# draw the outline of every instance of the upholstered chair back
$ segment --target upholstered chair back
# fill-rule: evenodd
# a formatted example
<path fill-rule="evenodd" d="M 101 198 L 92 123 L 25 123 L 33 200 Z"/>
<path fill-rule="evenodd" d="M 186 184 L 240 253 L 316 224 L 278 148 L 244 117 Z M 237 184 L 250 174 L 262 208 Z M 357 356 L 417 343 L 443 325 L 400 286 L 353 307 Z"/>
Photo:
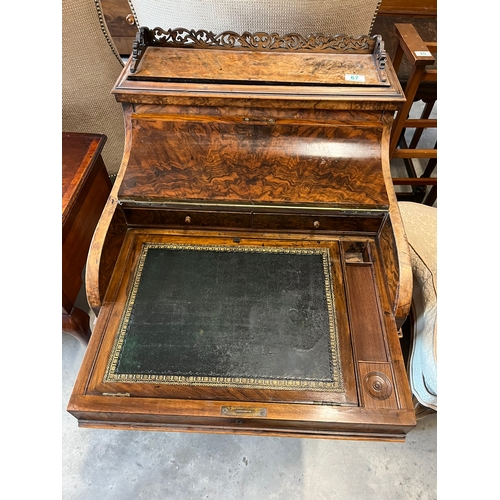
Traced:
<path fill-rule="evenodd" d="M 217 34 L 226 31 L 234 31 L 241 34 L 246 31 L 284 34 L 295 33 L 306 35 L 317 33 L 332 35 L 342 34 L 352 36 L 366 35 L 370 33 L 381 0 L 181 0 L 128 0 L 139 27 L 181 28 L 212 31 Z"/>

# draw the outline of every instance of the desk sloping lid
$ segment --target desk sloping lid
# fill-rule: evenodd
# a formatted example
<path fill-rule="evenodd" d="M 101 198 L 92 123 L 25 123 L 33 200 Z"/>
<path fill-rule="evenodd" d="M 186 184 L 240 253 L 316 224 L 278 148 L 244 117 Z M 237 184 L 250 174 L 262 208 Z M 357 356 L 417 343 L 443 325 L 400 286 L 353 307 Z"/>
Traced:
<path fill-rule="evenodd" d="M 229 205 L 236 209 L 247 206 L 290 206 L 307 208 L 385 210 L 389 205 L 381 164 L 381 128 L 346 126 L 341 127 L 311 124 L 267 123 L 223 120 L 211 121 L 189 117 L 181 119 L 159 120 L 154 117 L 133 117 L 132 146 L 126 171 L 118 193 L 120 201 L 127 204 L 146 203 L 161 203 L 216 204 Z"/>

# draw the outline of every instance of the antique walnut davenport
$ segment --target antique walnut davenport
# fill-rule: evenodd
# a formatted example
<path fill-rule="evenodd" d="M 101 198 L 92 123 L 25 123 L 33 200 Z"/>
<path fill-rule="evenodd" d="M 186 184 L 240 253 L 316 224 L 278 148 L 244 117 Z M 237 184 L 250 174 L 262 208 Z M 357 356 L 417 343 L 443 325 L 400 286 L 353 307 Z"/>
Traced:
<path fill-rule="evenodd" d="M 131 57 L 112 91 L 123 107 L 126 126 L 126 145 L 122 165 L 93 239 L 87 265 L 86 283 L 89 303 L 98 317 L 68 407 L 81 426 L 129 429 L 219 432 L 271 435 L 403 440 L 416 423 L 397 332 L 410 310 L 412 280 L 409 252 L 390 176 L 388 146 L 393 115 L 405 99 L 380 37 L 312 36 L 195 31 L 141 28 Z"/>

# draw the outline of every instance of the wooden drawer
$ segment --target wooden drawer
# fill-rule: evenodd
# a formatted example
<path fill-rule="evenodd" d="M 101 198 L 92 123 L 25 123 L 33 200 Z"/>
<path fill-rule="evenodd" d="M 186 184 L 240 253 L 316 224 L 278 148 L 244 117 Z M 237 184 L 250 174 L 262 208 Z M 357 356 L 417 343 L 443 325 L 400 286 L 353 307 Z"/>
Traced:
<path fill-rule="evenodd" d="M 245 213 L 214 211 L 178 210 L 139 208 L 125 208 L 124 211 L 127 221 L 130 226 L 176 227 L 183 226 L 187 228 L 192 227 L 243 228 L 251 229 L 252 217 L 250 213 Z"/>
<path fill-rule="evenodd" d="M 383 214 L 370 216 L 323 215 L 295 214 L 255 213 L 253 217 L 252 229 L 287 230 L 312 230 L 321 231 L 377 233 L 383 219 Z"/>
<path fill-rule="evenodd" d="M 329 215 L 278 213 L 264 213 L 209 211 L 185 210 L 175 210 L 152 208 L 123 208 L 129 226 L 162 227 L 199 227 L 252 229 L 261 230 L 275 230 L 326 231 L 339 233 L 348 232 L 355 232 L 377 234 L 384 217 L 384 213 L 376 213 L 372 215 Z"/>

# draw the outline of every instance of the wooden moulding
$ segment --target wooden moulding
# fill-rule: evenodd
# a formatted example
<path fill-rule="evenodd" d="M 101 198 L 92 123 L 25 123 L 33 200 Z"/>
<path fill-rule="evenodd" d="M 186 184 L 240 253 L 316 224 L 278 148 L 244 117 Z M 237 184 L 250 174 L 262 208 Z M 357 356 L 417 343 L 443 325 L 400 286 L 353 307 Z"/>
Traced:
<path fill-rule="evenodd" d="M 274 404 L 272 410 L 268 410 L 266 419 L 225 417 L 221 413 L 221 405 L 214 402 L 207 403 L 198 401 L 145 399 L 137 400 L 130 398 L 88 396 L 84 398 L 72 397 L 68 408 L 78 420 L 81 427 L 132 430 L 171 431 L 223 433 L 287 437 L 332 438 L 384 441 L 404 441 L 405 434 L 415 426 L 413 410 L 401 411 L 396 415 L 393 410 L 376 409 L 376 411 L 362 410 L 355 411 L 351 408 L 327 406 L 316 407 L 290 404 Z M 255 408 L 262 409 L 262 404 L 245 403 L 245 409 Z M 226 406 L 243 407 L 239 401 L 227 401 Z"/>
<path fill-rule="evenodd" d="M 217 35 L 201 30 L 196 32 L 183 29 L 167 30 L 142 28 L 135 43 L 135 49 L 113 91 L 118 101 L 139 103 L 196 105 L 196 100 L 202 96 L 204 105 L 233 105 L 243 107 L 276 107 L 272 100 L 280 98 L 279 109 L 294 108 L 375 109 L 397 109 L 404 98 L 379 36 L 354 38 L 343 36 L 310 35 L 307 39 L 296 34 L 284 35 L 259 33 L 238 35 L 230 32 Z M 168 82 L 168 93 L 162 92 Z M 199 58 L 202 53 L 203 57 L 202 65 Z M 163 57 L 167 50 L 169 58 Z"/>

